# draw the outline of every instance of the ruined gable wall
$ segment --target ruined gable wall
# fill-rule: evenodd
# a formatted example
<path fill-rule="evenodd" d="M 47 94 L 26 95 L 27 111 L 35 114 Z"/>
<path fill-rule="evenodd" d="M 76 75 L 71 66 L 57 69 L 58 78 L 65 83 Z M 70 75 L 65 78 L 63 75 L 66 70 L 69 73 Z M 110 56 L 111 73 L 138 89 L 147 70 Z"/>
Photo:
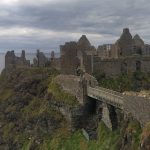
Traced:
<path fill-rule="evenodd" d="M 22 51 L 21 57 L 17 57 L 14 52 L 15 51 L 8 51 L 5 56 L 5 68 L 9 67 L 10 65 L 23 66 L 30 66 L 30 61 L 28 60 L 26 60 L 25 55 L 25 51 Z"/>
<path fill-rule="evenodd" d="M 77 46 L 76 42 L 71 42 L 67 43 L 63 46 L 61 46 L 61 59 L 60 57 L 61 61 L 60 59 L 61 63 L 61 73 L 66 74 L 71 74 L 75 75 L 76 74 L 77 66 L 78 68 L 80 61 L 79 63 L 79 58 L 77 56 Z"/>

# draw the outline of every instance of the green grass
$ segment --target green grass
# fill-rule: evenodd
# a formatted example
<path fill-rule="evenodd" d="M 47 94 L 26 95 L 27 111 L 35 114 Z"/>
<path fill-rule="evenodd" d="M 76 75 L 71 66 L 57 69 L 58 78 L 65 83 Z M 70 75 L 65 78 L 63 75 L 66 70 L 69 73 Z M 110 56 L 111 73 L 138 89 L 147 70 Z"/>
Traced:
<path fill-rule="evenodd" d="M 22 150 L 30 150 L 31 144 L 32 144 L 32 140 L 26 140 L 28 141 L 24 142 L 24 144 L 22 148 Z"/>
<path fill-rule="evenodd" d="M 2 89 L 0 92 L 0 102 L 1 100 L 4 101 L 11 97 L 14 93 L 15 92 L 11 89 Z"/>
<path fill-rule="evenodd" d="M 144 89 L 142 88 L 148 87 L 148 86 L 150 83 L 150 75 L 148 74 L 146 74 L 142 72 L 135 72 L 131 75 L 119 75 L 116 77 L 106 77 L 105 74 L 103 74 L 99 72 L 95 72 L 93 75 L 95 76 L 98 81 L 100 86 L 110 89 L 121 92 L 126 91 L 134 91 L 138 89 L 139 88 Z"/>
<path fill-rule="evenodd" d="M 137 150 L 140 145 L 139 146 L 140 140 L 140 139 L 142 131 L 141 127 L 138 121 L 130 119 L 127 129 L 127 131 L 125 132 L 129 133 L 129 131 L 132 135 L 132 145 L 131 146 L 132 150 Z"/>
<path fill-rule="evenodd" d="M 111 150 L 109 149 L 114 150 L 119 150 L 118 144 L 120 136 L 120 134 L 118 130 L 114 131 L 110 131 L 102 121 L 99 123 L 98 132 L 97 130 L 98 134 L 98 140 L 96 141 L 90 141 L 88 145 L 88 150 Z"/>
<path fill-rule="evenodd" d="M 98 134 L 98 138 L 97 140 L 93 140 L 87 141 L 80 130 L 73 133 L 74 134 L 69 133 L 66 129 L 59 129 L 55 134 L 52 139 L 48 141 L 48 140 L 43 144 L 44 148 L 42 149 L 51 150 L 119 150 L 118 145 L 119 140 L 120 136 L 119 135 L 119 131 L 114 131 L 112 132 L 105 126 L 106 125 L 102 122 L 99 123 Z"/>
<path fill-rule="evenodd" d="M 70 106 L 74 106 L 78 105 L 78 101 L 76 100 L 75 96 L 72 95 L 62 90 L 62 88 L 53 80 L 51 80 L 49 84 L 48 89 L 49 93 L 52 93 L 56 101 L 63 103 Z"/>

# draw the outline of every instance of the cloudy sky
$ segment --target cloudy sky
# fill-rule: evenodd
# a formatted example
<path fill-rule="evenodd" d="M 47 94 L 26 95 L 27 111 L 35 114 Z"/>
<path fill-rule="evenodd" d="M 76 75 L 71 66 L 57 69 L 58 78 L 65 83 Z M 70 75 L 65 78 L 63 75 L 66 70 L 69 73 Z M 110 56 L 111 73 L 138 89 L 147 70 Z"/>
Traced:
<path fill-rule="evenodd" d="M 150 4 L 149 0 L 0 0 L 0 51 L 11 50 L 27 49 L 27 51 L 32 51 L 38 48 L 44 50 L 52 50 L 59 51 L 59 45 L 63 44 L 66 41 L 77 40 L 82 34 L 86 34 L 92 44 L 96 46 L 105 43 L 113 43 L 120 35 L 124 27 L 129 27 L 133 36 L 136 32 L 144 39 L 146 43 L 150 43 Z"/>

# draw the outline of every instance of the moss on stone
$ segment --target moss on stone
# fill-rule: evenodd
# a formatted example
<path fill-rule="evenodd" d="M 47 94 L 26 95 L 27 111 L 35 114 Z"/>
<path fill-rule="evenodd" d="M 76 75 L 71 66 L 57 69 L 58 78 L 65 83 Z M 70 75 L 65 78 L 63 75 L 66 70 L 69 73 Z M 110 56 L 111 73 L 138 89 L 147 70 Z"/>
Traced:
<path fill-rule="evenodd" d="M 78 105 L 78 101 L 76 100 L 75 96 L 72 95 L 62 90 L 62 88 L 53 80 L 51 80 L 49 84 L 48 89 L 49 93 L 52 93 L 53 97 L 54 95 L 55 100 L 61 103 L 63 103 L 67 105 L 72 106 L 72 107 Z"/>

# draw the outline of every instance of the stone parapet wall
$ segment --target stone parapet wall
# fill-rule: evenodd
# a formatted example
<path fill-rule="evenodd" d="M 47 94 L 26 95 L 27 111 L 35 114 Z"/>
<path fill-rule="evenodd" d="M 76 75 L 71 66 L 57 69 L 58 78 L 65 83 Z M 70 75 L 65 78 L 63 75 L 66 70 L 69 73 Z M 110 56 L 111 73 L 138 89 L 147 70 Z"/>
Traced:
<path fill-rule="evenodd" d="M 88 74 L 86 74 L 85 73 L 84 78 L 78 77 L 80 76 L 70 75 L 58 75 L 55 79 L 56 82 L 61 86 L 63 90 L 75 96 L 80 104 L 84 104 L 85 102 L 85 96 L 87 95 L 86 91 L 87 89 L 87 85 L 89 85 L 93 87 L 97 86 L 98 84 L 97 80 L 95 78 Z"/>
<path fill-rule="evenodd" d="M 106 76 L 116 76 L 122 74 L 124 72 L 126 72 L 126 74 L 131 74 L 135 72 L 136 71 L 140 71 L 142 72 L 149 73 L 150 71 L 150 57 L 140 57 L 134 56 L 136 57 L 129 57 L 117 59 L 106 59 L 102 60 L 101 58 L 95 57 L 94 56 L 93 63 L 93 69 L 94 71 L 92 72 L 98 72 L 96 71 L 103 73 L 105 73 Z M 138 70 L 137 66 L 137 61 L 140 65 L 139 70 Z M 121 69 L 123 69 L 123 65 L 126 65 L 124 69 L 124 71 Z"/>

